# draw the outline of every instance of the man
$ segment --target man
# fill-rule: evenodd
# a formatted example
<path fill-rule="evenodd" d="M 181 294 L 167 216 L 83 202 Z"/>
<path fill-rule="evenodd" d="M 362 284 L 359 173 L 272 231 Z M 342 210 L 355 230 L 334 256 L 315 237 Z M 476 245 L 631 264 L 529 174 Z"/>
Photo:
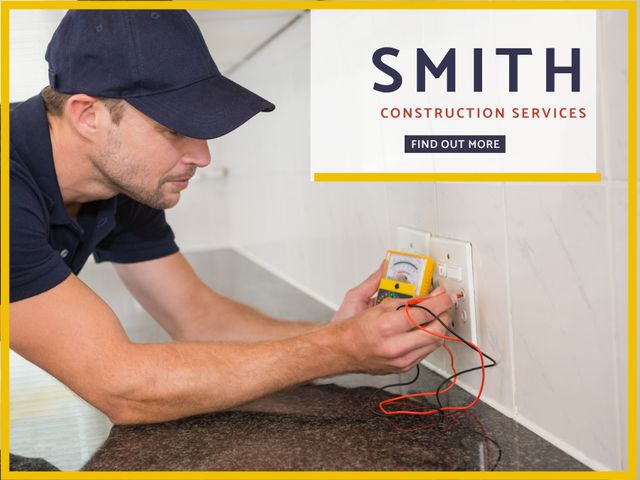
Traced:
<path fill-rule="evenodd" d="M 231 407 L 287 387 L 322 377 L 348 372 L 390 373 L 407 371 L 442 343 L 439 339 L 412 328 L 395 299 L 370 309 L 370 299 L 381 277 L 380 269 L 348 293 L 332 321 L 325 325 L 279 321 L 213 292 L 197 277 L 177 247 L 162 210 L 175 206 L 196 169 L 211 162 L 206 140 L 224 135 L 260 112 L 274 110 L 274 105 L 222 76 L 206 48 L 195 21 L 184 11 L 72 11 L 65 16 L 47 48 L 50 87 L 11 110 L 11 348 L 67 384 L 72 390 L 120 424 L 157 422 Z M 98 262 L 110 260 L 133 295 L 176 341 L 168 344 L 137 344 L 130 342 L 112 310 L 76 276 L 91 253 Z M 445 319 L 453 300 L 440 289 L 423 303 Z M 434 321 L 431 328 L 442 334 L 443 328 Z M 417 310 L 415 316 L 427 321 L 425 313 Z"/>

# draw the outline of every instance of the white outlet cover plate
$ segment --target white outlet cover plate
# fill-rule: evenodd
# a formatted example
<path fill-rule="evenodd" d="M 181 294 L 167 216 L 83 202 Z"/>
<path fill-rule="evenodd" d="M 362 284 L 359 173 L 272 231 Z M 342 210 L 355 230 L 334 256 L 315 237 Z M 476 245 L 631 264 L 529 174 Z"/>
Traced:
<path fill-rule="evenodd" d="M 429 255 L 431 234 L 429 232 L 418 230 L 410 227 L 398 226 L 396 232 L 396 245 L 395 249 L 399 251 L 412 253 L 422 255 Z"/>
<path fill-rule="evenodd" d="M 434 286 L 443 286 L 450 293 L 462 292 L 464 296 L 455 307 L 450 310 L 454 331 L 462 337 L 477 345 L 477 319 L 471 242 L 431 236 L 429 256 L 433 258 L 435 262 L 433 281 Z M 448 341 L 447 344 L 453 349 L 457 371 L 479 365 L 478 354 L 462 343 Z M 444 349 L 440 349 L 422 361 L 426 366 L 442 373 L 450 372 L 449 357 Z"/>

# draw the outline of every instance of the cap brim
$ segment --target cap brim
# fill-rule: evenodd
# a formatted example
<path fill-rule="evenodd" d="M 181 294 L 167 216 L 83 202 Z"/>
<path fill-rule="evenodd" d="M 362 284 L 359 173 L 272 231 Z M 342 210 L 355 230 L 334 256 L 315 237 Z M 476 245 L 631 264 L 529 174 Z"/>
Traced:
<path fill-rule="evenodd" d="M 247 121 L 258 113 L 275 110 L 275 105 L 238 84 L 221 75 L 219 75 L 176 90 L 147 96 L 125 98 L 127 102 L 146 115 L 159 123 L 188 137 L 203 139 L 212 139 L 227 134 Z"/>

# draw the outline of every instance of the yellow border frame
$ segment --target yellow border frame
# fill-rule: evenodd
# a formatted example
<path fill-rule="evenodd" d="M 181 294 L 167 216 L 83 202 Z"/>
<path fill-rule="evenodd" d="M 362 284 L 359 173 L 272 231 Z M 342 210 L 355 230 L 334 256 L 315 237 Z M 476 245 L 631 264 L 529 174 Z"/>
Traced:
<path fill-rule="evenodd" d="M 188 479 L 253 478 L 276 479 L 318 478 L 387 479 L 395 478 L 412 479 L 424 478 L 459 479 L 493 478 L 498 479 L 635 479 L 637 464 L 637 367 L 636 363 L 637 273 L 637 140 L 636 136 L 637 114 L 637 51 L 636 47 L 637 6 L 634 1 L 491 1 L 382 2 L 368 1 L 335 2 L 293 1 L 214 2 L 204 1 L 167 2 L 147 1 L 81 1 L 4 1 L 0 8 L 1 68 L 0 104 L 7 106 L 9 102 L 9 15 L 11 10 L 26 9 L 255 9 L 414 9 L 579 9 L 626 10 L 628 18 L 628 98 L 629 105 L 628 130 L 628 227 L 629 231 L 628 254 L 629 267 L 628 304 L 628 372 L 628 471 L 619 472 L 334 472 L 9 472 L 9 321 L 9 238 L 9 108 L 1 108 L 0 215 L 0 338 L 5 340 L 0 343 L 1 444 L 1 465 L 0 476 L 4 479 L 52 479 L 160 479 L 181 478 Z M 348 177 L 353 174 L 324 174 L 322 181 L 507 181 L 600 181 L 600 174 L 419 174 L 418 178 L 413 174 L 399 174 L 386 178 L 371 174 L 361 178 Z M 341 179 L 330 175 L 348 176 Z"/>

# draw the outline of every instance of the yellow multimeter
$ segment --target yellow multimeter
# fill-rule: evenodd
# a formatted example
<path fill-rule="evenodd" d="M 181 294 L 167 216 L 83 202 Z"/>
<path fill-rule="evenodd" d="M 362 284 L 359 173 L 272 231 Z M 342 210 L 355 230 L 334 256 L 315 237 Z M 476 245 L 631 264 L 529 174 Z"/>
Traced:
<path fill-rule="evenodd" d="M 435 261 L 430 257 L 411 253 L 389 250 L 386 255 L 384 265 L 384 273 L 379 285 L 375 300 L 375 305 L 389 298 L 410 298 L 422 296 L 427 294 L 430 288 L 435 264 Z"/>

